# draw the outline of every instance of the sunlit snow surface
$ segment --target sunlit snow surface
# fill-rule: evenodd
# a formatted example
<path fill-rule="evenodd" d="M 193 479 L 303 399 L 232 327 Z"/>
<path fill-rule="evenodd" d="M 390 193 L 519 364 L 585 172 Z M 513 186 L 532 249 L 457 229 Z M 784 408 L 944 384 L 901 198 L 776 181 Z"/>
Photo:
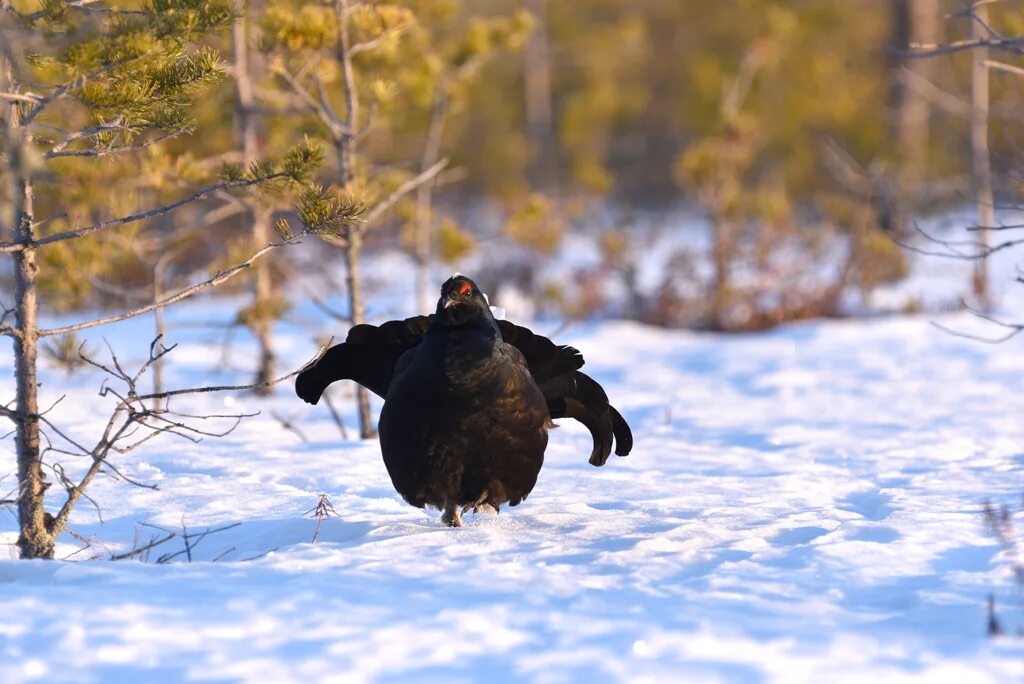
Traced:
<path fill-rule="evenodd" d="M 1024 639 L 987 639 L 985 601 L 992 591 L 1008 631 L 1024 624 L 1019 595 L 1004 557 L 980 524 L 983 500 L 1017 505 L 1024 490 L 1024 346 L 1017 340 L 994 346 L 952 337 L 929 321 L 978 330 L 968 314 L 796 324 L 767 334 L 730 336 L 665 331 L 627 323 L 579 324 L 558 333 L 557 341 L 576 346 L 634 428 L 635 450 L 599 469 L 587 465 L 591 438 L 581 427 L 566 425 L 553 432 L 544 469 L 529 500 L 494 517 L 470 517 L 464 529 L 442 528 L 436 512 L 410 508 L 394 493 L 375 442 L 343 441 L 325 406 L 306 407 L 283 385 L 271 400 L 210 395 L 177 404 L 188 413 L 262 410 L 230 436 L 197 444 L 170 438 L 118 460 L 120 470 L 159 491 L 101 478 L 89 492 L 103 509 L 103 525 L 85 500 L 71 520 L 75 533 L 98 541 L 75 559 L 125 550 L 153 534 L 137 522 L 199 530 L 212 524 L 242 523 L 199 544 L 194 563 L 0 561 L 0 681 L 173 682 L 185 680 L 271 682 L 899 681 L 1008 682 L 1024 677 Z M 43 406 L 67 393 L 56 416 L 74 436 L 94 440 L 104 416 L 97 372 L 65 376 L 48 369 L 43 375 Z M 221 332 L 180 330 L 169 374 L 173 385 L 241 380 L 251 348 L 237 343 L 235 369 L 216 373 Z M 310 328 L 316 313 L 299 312 L 280 332 L 282 353 L 294 367 L 314 351 Z M 127 366 L 139 363 L 151 322 L 139 320 L 103 330 Z M 319 491 L 327 494 L 341 517 L 325 521 L 316 544 L 310 543 L 317 523 L 303 514 L 316 504 Z M 208 302 L 178 312 L 179 320 L 230 316 L 231 304 Z M 0 450 L 0 495 L 14 485 L 10 440 Z M 14 541 L 13 514 L 0 517 L 0 542 Z M 308 441 L 285 429 L 271 413 L 293 421 Z M 81 546 L 66 536 L 58 555 L 68 555 Z M 337 394 L 352 429 L 351 402 Z M 2 378 L 3 397 L 12 395 L 10 377 Z"/>

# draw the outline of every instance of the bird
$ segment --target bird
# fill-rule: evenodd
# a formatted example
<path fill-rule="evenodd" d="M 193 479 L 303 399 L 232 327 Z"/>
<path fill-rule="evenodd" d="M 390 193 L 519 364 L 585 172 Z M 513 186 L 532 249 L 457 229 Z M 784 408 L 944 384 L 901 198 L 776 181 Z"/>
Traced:
<path fill-rule="evenodd" d="M 604 466 L 614 446 L 616 455 L 625 456 L 632 450 L 633 438 L 629 425 L 612 405 L 600 384 L 579 370 L 585 362 L 577 348 L 558 344 L 521 326 L 495 318 L 485 295 L 471 278 L 456 273 L 442 284 L 435 313 L 375 325 L 359 324 L 350 329 L 344 343 L 334 346 L 296 377 L 295 390 L 300 399 L 315 406 L 330 383 L 345 379 L 357 382 L 385 400 L 377 426 L 383 460 L 396 491 L 411 505 L 421 508 L 429 506 L 442 511 L 442 523 L 459 528 L 466 512 L 499 511 L 502 505 L 516 506 L 528 497 L 537 482 L 554 419 L 573 418 L 589 428 L 593 443 L 589 461 L 593 466 Z"/>

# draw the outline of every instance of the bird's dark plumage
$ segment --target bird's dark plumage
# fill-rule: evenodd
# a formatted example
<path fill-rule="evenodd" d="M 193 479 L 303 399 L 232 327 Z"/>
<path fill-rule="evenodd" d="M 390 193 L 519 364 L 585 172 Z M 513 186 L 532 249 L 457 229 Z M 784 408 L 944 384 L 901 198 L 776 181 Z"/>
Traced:
<path fill-rule="evenodd" d="M 615 444 L 615 453 L 625 457 L 632 448 L 632 431 L 597 382 L 578 370 L 585 364 L 580 352 L 508 322 L 495 320 L 485 299 L 473 281 L 460 275 L 445 281 L 435 314 L 379 324 L 353 326 L 345 342 L 330 349 L 317 363 L 298 375 L 295 392 L 305 401 L 315 405 L 328 385 L 340 379 L 352 379 L 385 399 L 379 425 L 380 441 L 385 463 L 396 490 L 413 506 L 433 505 L 445 511 L 445 522 L 460 525 L 459 509 L 518 504 L 531 492 L 540 471 L 551 419 L 574 418 L 586 426 L 593 436 L 592 465 L 604 465 Z"/>

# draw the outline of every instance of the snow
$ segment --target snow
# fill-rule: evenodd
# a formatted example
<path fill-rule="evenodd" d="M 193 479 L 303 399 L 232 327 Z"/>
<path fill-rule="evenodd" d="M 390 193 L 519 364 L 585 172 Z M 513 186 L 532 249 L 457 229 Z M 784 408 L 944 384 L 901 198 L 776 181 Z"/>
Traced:
<path fill-rule="evenodd" d="M 986 597 L 993 592 L 1001 618 L 1010 631 L 1024 623 L 1021 598 L 1004 555 L 982 527 L 982 502 L 1017 504 L 1023 488 L 1024 340 L 988 345 L 943 333 L 932 321 L 960 330 L 989 331 L 967 313 L 803 323 L 763 334 L 730 336 L 656 329 L 625 322 L 580 323 L 559 331 L 558 342 L 576 346 L 635 430 L 635 451 L 598 469 L 587 464 L 591 440 L 583 428 L 568 424 L 555 430 L 538 485 L 526 503 L 495 516 L 469 516 L 463 529 L 442 528 L 437 512 L 410 508 L 394 493 L 374 441 L 342 440 L 325 406 L 307 407 L 284 385 L 268 401 L 245 395 L 203 395 L 178 405 L 189 412 L 262 411 L 228 437 L 196 444 L 168 439 L 117 460 L 119 469 L 157 491 L 103 478 L 90 489 L 104 516 L 83 500 L 71 521 L 75 533 L 98 540 L 74 559 L 126 550 L 154 533 L 139 522 L 200 531 L 208 526 L 241 523 L 201 541 L 192 562 L 43 562 L 0 559 L 0 682 L 96 682 L 629 681 L 790 682 L 859 681 L 996 682 L 1024 677 L 1024 640 L 986 638 Z M 231 366 L 217 369 L 222 332 L 177 328 L 169 383 L 243 381 L 251 347 L 239 339 Z M 96 398 L 100 375 L 43 370 L 43 406 L 65 393 L 60 424 L 84 440 L 97 435 L 108 400 Z M 314 353 L 313 332 L 331 327 L 316 310 L 300 307 L 278 332 L 281 353 L 293 367 Z M 150 320 L 134 320 L 89 335 L 95 348 L 105 335 L 127 366 L 138 362 L 148 341 Z M 233 302 L 206 300 L 175 311 L 177 321 L 230 318 Z M 306 515 L 324 492 L 341 516 L 324 520 L 317 543 L 311 543 L 317 522 Z M 0 495 L 13 486 L 14 460 L 9 439 L 0 450 Z M 13 514 L 0 515 L 0 544 L 15 541 Z M 283 428 L 272 413 L 292 421 L 308 441 Z M 67 536 L 57 555 L 73 554 L 81 545 Z M 350 430 L 355 422 L 349 400 L 338 393 Z M 377 310 L 403 309 L 397 293 Z M 0 379 L 1 396 L 11 396 L 11 378 Z M 540 333 L 559 325 L 535 322 Z M 181 549 L 174 539 L 160 551 Z"/>

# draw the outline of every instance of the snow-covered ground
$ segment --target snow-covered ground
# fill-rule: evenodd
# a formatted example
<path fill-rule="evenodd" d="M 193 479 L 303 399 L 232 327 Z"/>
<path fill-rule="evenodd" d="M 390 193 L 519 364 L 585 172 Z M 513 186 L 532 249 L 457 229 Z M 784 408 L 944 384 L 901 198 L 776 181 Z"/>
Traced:
<path fill-rule="evenodd" d="M 72 520 L 74 532 L 97 541 L 74 558 L 123 551 L 154 533 L 140 522 L 193 529 L 240 522 L 200 542 L 193 561 L 160 565 L 135 561 L 22 562 L 0 546 L 0 681 L 167 682 L 190 680 L 267 682 L 454 681 L 782 681 L 1014 681 L 1024 676 L 1024 639 L 987 639 L 985 597 L 994 592 L 1001 618 L 1011 631 L 1024 622 L 1020 595 L 1005 559 L 982 527 L 982 502 L 1017 503 L 1024 488 L 1024 340 L 988 345 L 943 333 L 930 323 L 980 330 L 967 313 L 798 324 L 765 334 L 733 336 L 667 331 L 620 322 L 571 325 L 556 340 L 577 346 L 635 430 L 635 451 L 598 469 L 587 464 L 591 438 L 575 424 L 555 430 L 538 486 L 526 502 L 495 517 L 469 517 L 465 529 L 444 529 L 436 513 L 409 508 L 393 491 L 375 442 L 343 441 L 325 406 L 307 407 L 285 385 L 268 401 L 244 395 L 206 395 L 178 405 L 191 413 L 262 410 L 228 437 L 196 444 L 170 438 L 117 460 L 120 471 L 159 490 L 102 478 L 89 492 L 103 510 L 103 524 L 84 500 Z M 220 332 L 175 329 L 170 384 L 243 379 L 250 348 L 236 343 L 234 369 L 217 370 Z M 51 368 L 43 373 L 43 405 L 66 393 L 59 422 L 83 441 L 97 434 L 107 401 L 96 396 L 100 375 L 85 371 L 69 378 Z M 151 322 L 139 319 L 96 331 L 91 340 L 109 339 L 127 366 L 144 354 Z M 317 315 L 306 307 L 279 331 L 280 350 L 294 367 L 314 352 L 309 328 Z M 230 318 L 231 304 L 211 299 L 176 311 L 178 321 Z M 314 545 L 316 521 L 307 516 L 323 491 L 341 516 L 326 520 Z M 10 440 L 0 443 L 0 495 L 14 485 Z M 14 515 L 1 513 L 0 543 L 14 542 Z M 68 536 L 58 555 L 74 553 L 81 546 Z M 11 395 L 11 378 L 0 378 L 0 396 Z M 291 421 L 307 440 L 282 427 L 279 417 Z M 351 429 L 351 404 L 339 393 Z M 161 552 L 182 548 L 175 538 Z"/>

